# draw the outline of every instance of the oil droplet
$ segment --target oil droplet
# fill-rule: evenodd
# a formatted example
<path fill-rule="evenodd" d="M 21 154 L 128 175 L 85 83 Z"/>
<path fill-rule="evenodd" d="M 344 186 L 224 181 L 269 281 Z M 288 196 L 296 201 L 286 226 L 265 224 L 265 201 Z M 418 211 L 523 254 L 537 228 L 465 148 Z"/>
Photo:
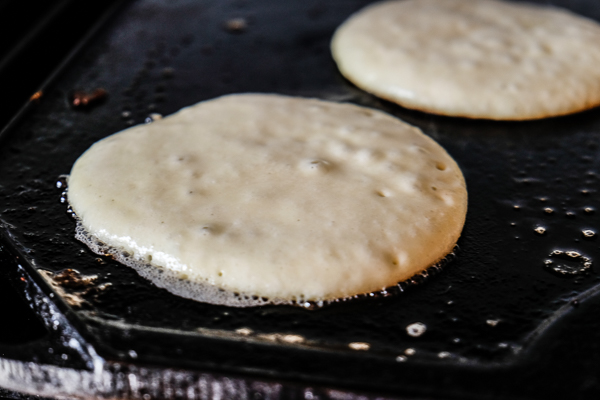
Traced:
<path fill-rule="evenodd" d="M 145 122 L 146 124 L 162 119 L 163 117 L 161 114 L 157 113 L 151 113 L 147 118 L 146 116 Z"/>
<path fill-rule="evenodd" d="M 520 210 L 520 206 L 519 205 L 515 205 L 514 204 L 513 209 L 516 211 Z"/>
<path fill-rule="evenodd" d="M 595 236 L 595 232 L 591 230 L 587 229 L 589 230 L 583 230 L 582 232 L 584 237 L 589 238 L 591 238 Z"/>
<path fill-rule="evenodd" d="M 579 301 L 577 299 L 573 299 L 571 302 L 571 305 L 574 307 L 578 307 L 579 305 Z"/>
<path fill-rule="evenodd" d="M 411 356 L 415 354 L 416 352 L 416 350 L 412 348 L 407 348 L 406 350 L 405 348 L 404 354 L 408 356 Z"/>
<path fill-rule="evenodd" d="M 406 329 L 408 335 L 414 337 L 418 337 L 425 333 L 427 328 L 426 325 L 420 322 L 416 322 L 407 326 Z"/>
<path fill-rule="evenodd" d="M 592 266 L 592 260 L 576 251 L 555 250 L 548 256 L 552 258 L 544 260 L 545 268 L 561 276 L 569 276 L 580 275 L 590 270 Z"/>
<path fill-rule="evenodd" d="M 554 210 L 552 208 L 548 207 L 546 208 L 544 208 L 544 212 L 548 214 L 552 214 Z"/>
<path fill-rule="evenodd" d="M 486 324 L 490 326 L 494 327 L 500 322 L 499 320 L 489 319 L 487 321 L 486 319 Z"/>
<path fill-rule="evenodd" d="M 348 347 L 354 350 L 356 350 L 365 351 L 370 349 L 370 344 L 363 342 L 353 342 L 348 344 Z"/>
<path fill-rule="evenodd" d="M 546 228 L 539 226 L 535 228 L 534 227 L 534 231 L 538 234 L 541 235 L 545 234 L 546 230 Z"/>
<path fill-rule="evenodd" d="M 586 207 L 585 209 L 584 207 L 584 212 L 590 214 L 592 214 L 594 211 L 594 209 L 590 207 Z"/>

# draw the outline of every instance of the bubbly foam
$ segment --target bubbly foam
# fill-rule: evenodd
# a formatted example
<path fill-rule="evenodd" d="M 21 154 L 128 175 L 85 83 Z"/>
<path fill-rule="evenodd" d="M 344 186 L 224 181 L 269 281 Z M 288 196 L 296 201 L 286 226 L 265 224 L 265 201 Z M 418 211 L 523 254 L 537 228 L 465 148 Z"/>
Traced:
<path fill-rule="evenodd" d="M 285 300 L 287 299 L 261 297 L 229 291 L 215 286 L 207 282 L 189 281 L 181 271 L 187 270 L 186 266 L 171 258 L 169 265 L 172 269 L 159 265 L 153 261 L 162 259 L 151 254 L 143 258 L 139 255 L 147 253 L 147 249 L 138 246 L 129 238 L 125 239 L 131 245 L 130 249 L 138 249 L 132 252 L 105 244 L 97 237 L 88 232 L 74 214 L 77 221 L 75 233 L 75 238 L 85 244 L 95 253 L 102 256 L 108 256 L 125 265 L 132 268 L 142 277 L 149 280 L 155 285 L 181 297 L 211 304 L 235 307 L 253 307 L 267 305 L 287 305 L 298 306 L 308 309 L 315 309 L 330 304 L 356 299 L 372 297 L 387 297 L 400 294 L 409 287 L 422 283 L 430 277 L 438 273 L 455 258 L 459 248 L 455 246 L 454 250 L 439 261 L 420 273 L 415 274 L 412 278 L 380 291 L 324 301 Z"/>
<path fill-rule="evenodd" d="M 151 249 L 138 246 L 129 238 L 122 238 L 122 242 L 129 242 L 128 249 L 134 249 L 133 253 L 124 248 L 120 249 L 106 244 L 85 230 L 81 222 L 77 221 L 75 238 L 85 244 L 95 253 L 99 255 L 109 255 L 117 261 L 136 270 L 141 277 L 149 280 L 157 286 L 181 297 L 212 304 L 239 307 L 249 307 L 270 304 L 291 304 L 292 302 L 279 299 L 269 299 L 232 292 L 219 288 L 207 282 L 194 282 L 187 279 L 182 271 L 186 271 L 187 267 L 168 255 L 152 253 Z M 167 261 L 167 266 L 156 263 L 155 259 Z M 139 254 L 148 254 L 148 257 L 140 257 Z"/>

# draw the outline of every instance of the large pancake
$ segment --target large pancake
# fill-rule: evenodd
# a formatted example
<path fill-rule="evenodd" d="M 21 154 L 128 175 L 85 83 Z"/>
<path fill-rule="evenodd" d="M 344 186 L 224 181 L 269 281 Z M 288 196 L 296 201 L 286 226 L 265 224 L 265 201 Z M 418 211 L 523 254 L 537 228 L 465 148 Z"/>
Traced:
<path fill-rule="evenodd" d="M 452 250 L 462 230 L 467 204 L 465 181 L 457 164 L 439 145 L 416 128 L 382 112 L 352 105 L 274 95 L 247 94 L 226 96 L 194 105 L 156 122 L 127 129 L 97 142 L 76 161 L 68 182 L 68 199 L 81 223 L 79 235 L 95 252 L 116 251 L 116 257 L 158 285 L 179 295 L 206 302 L 242 306 L 258 304 L 331 300 L 379 290 L 407 279 L 435 263 Z"/>
<path fill-rule="evenodd" d="M 352 16 L 338 28 L 332 40 L 332 54 L 342 74 L 360 88 L 405 107 L 444 115 L 501 120 L 527 120 L 569 114 L 600 105 L 600 24 L 558 8 L 491 0 L 403 0 L 378 3 L 367 7 Z"/>

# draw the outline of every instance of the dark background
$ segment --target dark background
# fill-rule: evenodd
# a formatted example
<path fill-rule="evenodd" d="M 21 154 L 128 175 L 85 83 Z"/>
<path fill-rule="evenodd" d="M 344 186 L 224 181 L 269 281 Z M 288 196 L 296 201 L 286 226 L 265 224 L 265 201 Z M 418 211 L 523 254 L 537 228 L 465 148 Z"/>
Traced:
<path fill-rule="evenodd" d="M 4 129 L 15 115 L 44 84 L 73 49 L 105 14 L 109 10 L 124 1 L 87 1 L 1 0 L 0 5 L 0 84 L 2 90 L 2 107 L 0 107 L 0 132 Z M 4 329 L 0 329 L 0 343 L 20 343 L 28 341 L 39 336 L 42 327 L 8 281 L 4 273 L 4 269 L 0 268 L 0 305 L 13 305 L 0 307 L 0 320 L 5 324 Z M 5 328 L 10 324 L 10 329 Z"/>
<path fill-rule="evenodd" d="M 67 1 L 47 0 L 0 0 L 0 88 L 2 88 L 2 100 L 0 110 L 0 132 L 4 129 L 35 92 L 39 90 L 76 46 L 111 8 L 120 5 L 114 0 Z M 47 332 L 39 319 L 10 282 L 7 275 L 8 263 L 0 261 L 0 344 L 14 345 L 27 343 L 44 336 Z M 13 394 L 0 388 L 0 398 L 28 398 Z"/>

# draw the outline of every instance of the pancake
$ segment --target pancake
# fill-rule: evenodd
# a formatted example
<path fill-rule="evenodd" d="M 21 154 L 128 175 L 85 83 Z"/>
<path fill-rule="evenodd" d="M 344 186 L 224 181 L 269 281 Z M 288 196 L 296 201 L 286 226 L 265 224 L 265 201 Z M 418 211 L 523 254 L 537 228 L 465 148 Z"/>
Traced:
<path fill-rule="evenodd" d="M 210 303 L 243 306 L 327 301 L 381 290 L 420 273 L 452 251 L 464 225 L 467 203 L 465 182 L 458 166 L 445 150 L 418 129 L 384 113 L 353 105 L 265 94 L 228 95 L 192 106 L 161 120 L 122 131 L 97 142 L 74 163 L 68 182 L 68 200 L 79 220 L 78 237 L 98 253 L 109 252 L 159 286 L 181 296 Z"/>
<path fill-rule="evenodd" d="M 497 120 L 527 120 L 568 114 L 592 108 L 600 104 L 600 24 L 555 7 L 490 0 L 403 0 L 378 3 L 367 7 L 353 15 L 336 30 L 331 43 L 332 54 L 342 74 L 359 87 L 373 94 L 408 108 L 444 115 Z"/>

